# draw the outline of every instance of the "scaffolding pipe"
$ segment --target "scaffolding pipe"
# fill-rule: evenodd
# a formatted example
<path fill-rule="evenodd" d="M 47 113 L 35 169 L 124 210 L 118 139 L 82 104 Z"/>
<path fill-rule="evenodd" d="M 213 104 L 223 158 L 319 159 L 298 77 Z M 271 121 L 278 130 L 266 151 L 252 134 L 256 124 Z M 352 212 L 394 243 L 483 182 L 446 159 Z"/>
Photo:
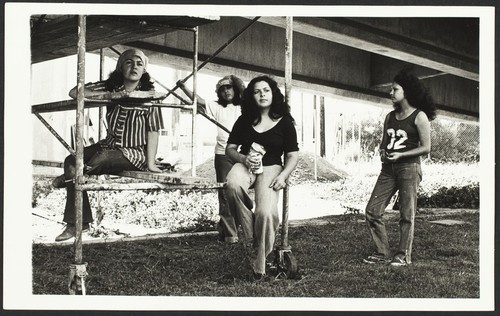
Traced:
<path fill-rule="evenodd" d="M 192 117 L 192 124 L 191 147 L 191 174 L 194 178 L 196 175 L 196 132 L 197 124 L 196 126 L 197 103 L 197 72 L 198 70 L 196 66 L 198 63 L 198 27 L 195 26 L 193 36 L 193 46 L 194 50 L 193 57 L 193 84 Z"/>
<path fill-rule="evenodd" d="M 192 104 L 193 108 L 195 103 L 194 103 L 192 99 L 191 102 L 190 102 L 186 100 L 182 97 L 153 77 L 151 77 L 152 80 L 162 87 L 179 100 L 184 104 L 188 105 Z M 198 112 L 196 113 L 201 115 L 221 129 L 230 134 L 230 130 L 226 127 L 205 113 L 203 112 Z M 162 107 L 180 108 L 191 109 L 191 107 L 187 107 L 174 105 L 162 105 L 164 106 L 159 105 Z M 111 47 L 109 48 L 112 50 L 119 55 L 121 54 L 115 49 Z"/>
<path fill-rule="evenodd" d="M 219 189 L 223 188 L 223 183 L 203 184 L 195 185 L 191 185 L 154 183 L 122 183 L 124 184 L 116 183 L 90 183 L 88 184 L 83 184 L 81 187 L 87 191 L 96 191 L 101 192 L 105 190 L 121 191 L 126 190 L 187 190 L 185 191 L 194 190 L 208 190 Z"/>
<path fill-rule="evenodd" d="M 201 64 L 196 68 L 198 71 L 202 68 L 226 47 L 247 29 L 251 25 L 256 21 L 257 21 L 259 17 L 257 17 L 246 26 L 232 38 L 214 53 L 211 57 Z M 167 97 L 171 94 L 183 103 L 187 105 L 193 104 L 193 108 L 196 101 L 191 103 L 176 93 L 174 92 L 178 87 L 177 85 L 172 89 L 170 89 L 155 78 L 151 76 L 151 78 L 168 92 Z M 228 133 L 230 133 L 229 129 L 203 112 L 196 113 L 201 115 L 221 129 Z M 193 75 L 194 71 L 188 75 L 188 76 L 181 80 L 184 83 Z M 117 54 L 120 55 L 119 51 L 112 47 L 109 48 Z M 176 106 L 164 106 L 167 107 L 178 107 Z M 185 106 L 181 108 L 186 108 Z"/>
<path fill-rule="evenodd" d="M 247 29 L 257 21 L 260 17 L 259 15 L 258 17 L 256 17 L 250 22 L 246 25 L 218 49 L 208 58 L 203 62 L 196 68 L 198 71 L 202 69 L 205 65 L 212 61 L 218 54 L 228 46 L 236 39 Z M 180 81 L 184 83 L 192 76 L 194 75 L 194 70 L 193 72 Z M 178 88 L 178 85 L 177 85 L 171 90 L 174 91 Z M 167 98 L 171 93 L 169 91 L 169 94 L 167 94 Z"/>
<path fill-rule="evenodd" d="M 313 133 L 314 153 L 314 162 L 313 167 L 314 165 L 314 171 L 313 176 L 315 181 L 317 181 L 317 166 L 318 146 L 318 131 L 317 124 L 318 126 L 317 120 L 318 116 L 317 103 L 317 95 L 314 95 L 313 110 Z"/>
<path fill-rule="evenodd" d="M 187 104 L 191 104 L 179 95 L 174 92 L 174 91 L 170 89 L 155 78 L 154 77 L 150 75 L 151 79 L 156 83 L 166 90 L 167 90 L 168 93 L 173 95 L 183 103 Z M 122 54 L 116 49 L 112 47 L 108 47 L 119 56 Z"/>
<path fill-rule="evenodd" d="M 84 101 L 85 79 L 85 63 L 86 41 L 86 16 L 80 15 L 78 19 L 78 45 L 77 94 L 76 128 L 76 166 L 75 189 L 75 226 L 76 230 L 75 239 L 75 264 L 82 264 L 82 206 L 83 202 L 82 191 L 79 185 L 82 181 L 84 164 L 83 163 L 83 135 L 84 113 Z"/>
<path fill-rule="evenodd" d="M 286 17 L 286 28 L 285 59 L 285 99 L 288 104 L 290 104 L 291 97 L 292 81 L 292 64 L 293 32 L 293 17 Z M 289 189 L 287 184 L 283 190 L 283 203 L 282 234 L 282 243 L 283 249 L 289 249 L 288 236 L 288 221 L 289 199 Z"/>
<path fill-rule="evenodd" d="M 98 141 L 104 139 L 104 133 L 105 129 L 104 120 L 105 120 L 104 115 L 104 108 L 99 106 L 98 131 Z M 97 225 L 99 225 L 104 215 L 102 207 L 103 192 L 99 191 L 98 190 L 97 197 L 96 215 L 97 221 Z M 106 80 L 104 76 L 104 59 L 105 61 L 104 49 L 100 48 L 100 63 L 99 72 L 100 80 L 102 81 Z"/>
<path fill-rule="evenodd" d="M 49 167 L 62 168 L 64 167 L 64 163 L 60 162 L 52 161 L 33 160 L 32 161 L 32 165 L 43 166 Z"/>
<path fill-rule="evenodd" d="M 104 121 L 104 111 L 103 107 L 99 107 L 99 117 L 98 136 L 99 140 L 100 140 L 104 138 L 104 132 L 105 128 Z M 100 74 L 100 80 L 103 81 L 105 80 L 104 75 L 104 50 L 100 48 L 100 70 L 99 68 Z"/>
<path fill-rule="evenodd" d="M 33 112 L 33 113 L 46 127 L 56 138 L 70 153 L 70 154 L 74 156 L 76 154 L 74 150 L 73 149 L 50 125 L 38 112 Z"/>

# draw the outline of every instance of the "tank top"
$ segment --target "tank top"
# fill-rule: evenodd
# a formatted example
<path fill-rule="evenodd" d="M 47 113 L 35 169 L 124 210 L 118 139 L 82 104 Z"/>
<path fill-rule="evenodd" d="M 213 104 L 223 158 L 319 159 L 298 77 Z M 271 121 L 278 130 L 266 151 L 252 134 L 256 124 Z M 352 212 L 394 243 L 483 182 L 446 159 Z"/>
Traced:
<path fill-rule="evenodd" d="M 415 123 L 415 120 L 420 110 L 416 109 L 413 113 L 406 118 L 401 120 L 397 120 L 394 111 L 390 112 L 387 128 L 385 132 L 387 137 L 387 144 L 385 148 L 387 153 L 398 152 L 406 152 L 419 146 L 420 140 L 417 127 Z M 400 159 L 395 163 L 408 163 L 413 162 L 420 163 L 420 156 L 414 157 L 405 157 Z"/>

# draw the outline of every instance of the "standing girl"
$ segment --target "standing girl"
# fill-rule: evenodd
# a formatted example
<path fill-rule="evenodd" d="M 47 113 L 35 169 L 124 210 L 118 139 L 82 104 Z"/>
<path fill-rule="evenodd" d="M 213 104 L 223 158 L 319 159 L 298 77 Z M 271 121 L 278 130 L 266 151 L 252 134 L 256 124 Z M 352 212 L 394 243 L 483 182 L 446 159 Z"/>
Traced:
<path fill-rule="evenodd" d="M 411 74 L 406 69 L 395 75 L 390 94 L 394 109 L 385 118 L 380 154 L 382 162 L 382 169 L 366 208 L 366 221 L 377 251 L 362 261 L 366 263 L 390 263 L 395 266 L 404 266 L 411 263 L 411 255 L 414 231 L 414 222 L 417 205 L 417 192 L 422 176 L 420 161 L 420 156 L 428 154 L 431 150 L 430 121 L 436 117 L 436 107 L 431 97 L 418 78 Z M 399 223 L 400 229 L 400 237 L 398 249 L 394 257 L 391 257 L 387 234 L 382 218 L 385 210 L 391 198 L 399 189 L 400 217 Z"/>
<path fill-rule="evenodd" d="M 245 85 L 241 79 L 233 75 L 229 75 L 222 78 L 217 82 L 215 91 L 218 98 L 217 102 L 209 101 L 197 96 L 198 110 L 205 112 L 228 130 L 230 130 L 237 119 L 241 114 L 240 104 Z M 219 214 L 220 220 L 217 226 L 219 234 L 219 240 L 228 243 L 234 243 L 238 242 L 238 236 L 237 223 L 228 207 L 226 198 L 222 189 L 218 191 L 219 209 Z M 225 155 L 225 149 L 227 144 L 228 132 L 217 126 L 217 133 L 215 151 L 214 164 L 217 182 L 226 182 L 227 175 L 233 165 L 233 161 Z M 181 80 L 176 83 L 184 92 L 188 96 L 193 100 L 193 93 L 185 85 Z"/>

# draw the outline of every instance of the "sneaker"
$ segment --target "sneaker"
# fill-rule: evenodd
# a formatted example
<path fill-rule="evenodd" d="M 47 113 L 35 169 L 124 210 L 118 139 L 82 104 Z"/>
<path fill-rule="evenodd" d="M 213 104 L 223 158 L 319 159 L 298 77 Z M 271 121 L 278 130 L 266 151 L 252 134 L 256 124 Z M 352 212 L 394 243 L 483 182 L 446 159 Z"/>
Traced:
<path fill-rule="evenodd" d="M 371 264 L 386 264 L 391 262 L 391 259 L 382 255 L 377 254 L 373 254 L 364 259 L 363 260 L 364 263 Z"/>
<path fill-rule="evenodd" d="M 69 239 L 75 237 L 76 233 L 76 228 L 74 224 L 67 224 L 67 225 L 63 232 L 55 238 L 55 240 L 56 242 L 68 240 Z M 89 223 L 84 223 L 82 227 L 82 232 L 89 230 Z"/>
<path fill-rule="evenodd" d="M 390 263 L 391 266 L 407 266 L 408 264 L 405 257 L 403 256 L 395 256 Z"/>
<path fill-rule="evenodd" d="M 237 236 L 235 237 L 224 237 L 223 239 L 225 243 L 229 244 L 233 244 L 238 243 L 238 238 Z"/>

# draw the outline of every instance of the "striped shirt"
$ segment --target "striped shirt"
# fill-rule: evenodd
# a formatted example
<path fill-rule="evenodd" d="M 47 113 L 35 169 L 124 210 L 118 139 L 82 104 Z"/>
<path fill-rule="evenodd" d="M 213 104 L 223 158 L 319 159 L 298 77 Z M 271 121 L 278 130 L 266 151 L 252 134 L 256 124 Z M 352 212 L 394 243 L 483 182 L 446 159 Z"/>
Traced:
<path fill-rule="evenodd" d="M 155 132 L 163 128 L 163 121 L 160 108 L 156 107 L 141 108 L 137 107 L 130 107 L 117 104 L 118 105 L 107 106 L 107 116 L 108 130 L 106 138 L 100 141 L 100 144 L 105 147 L 117 148 L 122 151 L 125 157 L 135 166 L 141 170 L 147 170 L 146 154 L 147 134 L 150 131 Z"/>

